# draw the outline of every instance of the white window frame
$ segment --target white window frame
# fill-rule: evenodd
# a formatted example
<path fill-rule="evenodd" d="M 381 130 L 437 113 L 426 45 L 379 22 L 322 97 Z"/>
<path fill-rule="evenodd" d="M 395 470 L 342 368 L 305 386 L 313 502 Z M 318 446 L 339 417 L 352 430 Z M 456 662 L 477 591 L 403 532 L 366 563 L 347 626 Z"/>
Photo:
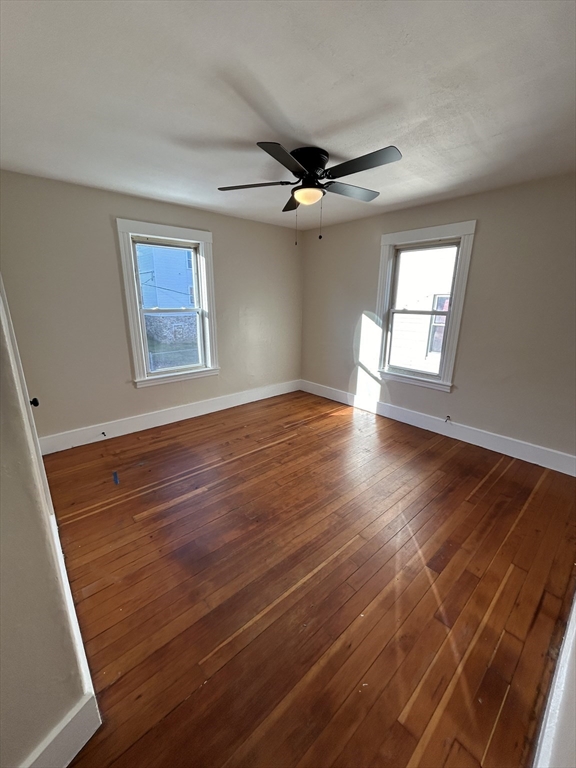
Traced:
<path fill-rule="evenodd" d="M 129 220 L 117 219 L 117 223 L 129 327 L 133 368 L 133 380 L 136 387 L 140 387 L 218 374 L 219 370 L 217 356 L 213 265 L 211 232 Z M 169 371 L 149 372 L 146 357 L 147 346 L 141 316 L 141 296 L 134 242 L 145 243 L 149 237 L 150 244 L 173 245 L 184 248 L 189 247 L 197 252 L 198 276 L 197 286 L 200 308 L 198 315 L 200 322 L 199 335 L 202 340 L 203 352 L 200 356 L 203 361 L 202 366 L 191 366 Z"/>
<path fill-rule="evenodd" d="M 398 381 L 450 392 L 453 385 L 453 375 L 467 280 L 476 222 L 476 220 L 387 234 L 382 236 L 379 282 L 376 313 L 382 323 L 382 340 L 379 370 L 382 379 Z M 445 335 L 439 373 L 435 375 L 390 366 L 386 363 L 390 343 L 392 322 L 392 304 L 396 281 L 395 269 L 398 251 L 413 246 L 438 246 L 444 243 L 458 245 L 450 305 L 446 317 Z M 431 314 L 443 314 L 438 311 Z"/>

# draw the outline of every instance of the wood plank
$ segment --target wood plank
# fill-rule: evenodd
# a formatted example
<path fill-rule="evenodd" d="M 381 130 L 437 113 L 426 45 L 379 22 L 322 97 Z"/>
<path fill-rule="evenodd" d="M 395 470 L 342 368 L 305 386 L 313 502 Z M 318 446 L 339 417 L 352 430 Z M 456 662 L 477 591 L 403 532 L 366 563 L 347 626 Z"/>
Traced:
<path fill-rule="evenodd" d="M 391 462 L 385 458 L 380 461 L 384 468 L 376 467 L 369 481 L 352 484 L 353 491 L 346 493 L 334 493 L 334 502 L 329 509 L 324 501 L 326 513 L 337 511 L 338 507 L 350 502 L 360 494 L 364 493 L 390 475 L 395 473 L 405 463 L 404 459 L 399 462 Z M 142 555 L 142 547 L 140 543 L 135 547 L 129 538 L 122 541 L 115 541 L 111 551 L 108 547 L 103 547 L 100 551 L 89 555 L 87 563 L 91 572 L 94 564 L 101 568 L 105 563 L 109 568 L 122 554 L 118 547 L 125 546 L 130 560 Z M 156 521 L 152 525 L 147 524 L 145 529 L 138 534 L 141 540 L 146 546 L 150 546 L 149 537 L 150 532 L 153 538 L 160 536 L 164 539 L 171 534 L 172 529 L 181 536 L 186 530 L 186 524 L 183 528 L 181 519 L 174 522 Z M 259 499 L 261 516 L 262 502 L 266 504 L 268 511 L 275 502 L 275 497 L 282 504 L 281 509 L 285 508 L 289 495 L 286 489 L 272 490 L 272 496 L 269 492 L 264 499 Z M 201 526 L 210 521 L 211 513 L 209 508 L 204 510 L 202 506 L 195 505 L 192 529 L 199 529 L 198 518 L 199 510 L 202 510 L 203 518 L 200 522 Z M 211 504 L 219 517 L 232 510 L 235 504 L 242 499 L 237 499 L 223 509 L 221 497 L 217 497 L 217 502 Z M 344 487 L 350 487 L 347 473 L 338 472 L 343 482 L 349 484 Z M 72 577 L 77 578 L 77 566 L 72 568 Z M 99 561 L 89 562 L 94 559 L 94 555 L 102 557 Z M 253 499 L 247 506 L 254 507 Z M 250 517 L 254 518 L 256 514 L 248 512 Z M 291 508 L 298 511 L 298 508 L 293 504 Z M 244 512 L 242 505 L 237 511 Z M 416 457 L 412 456 L 411 458 L 407 457 L 408 462 Z M 136 549 L 136 554 L 129 554 Z M 337 487 L 330 490 L 339 491 Z M 271 517 L 269 512 L 265 516 Z M 313 486 L 317 486 L 317 481 Z"/>
<path fill-rule="evenodd" d="M 520 461 L 301 392 L 279 397 L 48 456 L 46 462 L 74 596 L 105 724 L 76 759 L 75 768 L 139 768 L 183 765 L 242 767 L 395 765 L 475 766 L 484 760 L 526 765 L 576 581 L 572 573 L 574 559 L 573 480 Z M 504 744 L 512 689 L 528 701 L 511 733 L 514 746 Z M 516 743 L 527 744 L 518 758 Z"/>
<path fill-rule="evenodd" d="M 524 644 L 515 637 L 506 631 L 504 631 L 501 636 L 490 665 L 492 669 L 499 674 L 502 679 L 509 683 L 511 682 L 514 673 Z"/>
<path fill-rule="evenodd" d="M 389 658 L 391 654 L 382 654 L 370 670 L 370 676 L 366 676 L 375 691 L 373 706 L 359 708 L 350 697 L 347 701 L 347 728 L 336 742 L 345 743 L 344 749 L 339 753 L 334 762 L 339 765 L 368 765 L 373 762 L 387 739 L 400 713 L 427 669 L 435 653 L 445 640 L 448 628 L 433 618 L 425 625 L 420 624 L 421 633 L 415 642 L 405 643 L 394 649 L 394 664 Z M 343 715 L 334 719 L 342 727 Z M 417 738 L 412 734 L 412 747 L 417 745 Z M 336 728 L 331 726 L 334 740 L 336 738 Z M 385 741 L 380 744 L 383 736 Z M 404 730 L 410 731 L 403 725 Z"/>
<path fill-rule="evenodd" d="M 507 631 L 523 641 L 526 637 L 534 617 L 547 580 L 565 529 L 564 523 L 572 514 L 573 504 L 567 505 L 563 495 L 559 495 L 550 502 L 548 526 L 532 562 L 527 578 L 506 626 Z M 570 478 L 567 478 L 566 487 L 570 485 Z"/>
<path fill-rule="evenodd" d="M 341 639 L 331 647 L 317 668 L 313 668 L 287 702 L 274 711 L 252 738 L 244 743 L 227 765 L 269 765 L 272 754 L 284 764 L 293 765 L 319 733 L 324 725 L 332 724 L 337 711 L 347 721 L 346 728 L 352 726 L 339 703 L 350 694 L 356 702 L 361 695 L 360 707 L 368 707 L 378 686 L 377 670 L 387 666 L 385 661 L 376 666 L 372 663 L 381 656 L 383 647 L 388 649 L 383 653 L 387 661 L 394 658 L 394 646 L 388 643 L 402 625 L 405 638 L 405 653 L 421 630 L 421 616 L 413 616 L 414 606 L 418 605 L 423 593 L 429 590 L 429 575 L 421 569 L 419 574 L 404 592 L 392 604 L 395 610 L 378 621 L 368 633 L 364 634 L 371 625 L 369 608 L 359 618 L 358 624 L 343 635 Z M 329 756 L 322 733 L 318 748 L 322 753 L 322 759 L 327 765 Z M 316 751 L 312 750 L 303 763 L 315 765 Z M 311 689 L 316 691 L 313 707 L 309 699 Z M 333 736 L 328 738 L 334 748 Z M 387 674 L 393 673 L 388 665 Z"/>
<path fill-rule="evenodd" d="M 286 666 L 283 673 L 274 679 L 263 679 L 254 673 L 258 655 L 261 662 L 270 658 L 270 653 L 279 653 L 280 647 L 276 642 L 271 650 L 262 655 L 263 647 L 267 639 L 262 634 L 254 643 L 255 647 L 246 650 L 251 658 L 252 678 L 240 673 L 247 661 L 241 653 L 224 667 L 202 688 L 185 701 L 166 718 L 153 728 L 117 761 L 118 766 L 148 766 L 160 763 L 177 766 L 189 766 L 189 755 L 182 750 L 181 743 L 195 742 L 194 755 L 196 764 L 203 763 L 215 748 L 224 761 L 239 739 L 257 725 L 264 713 L 272 707 L 316 661 L 330 644 L 329 639 L 321 627 L 304 642 L 298 638 L 308 637 L 306 632 L 298 633 L 294 641 L 281 643 Z M 172 735 L 170 741 L 164 738 L 167 729 Z M 222 728 L 222 721 L 226 722 L 226 729 Z"/>
<path fill-rule="evenodd" d="M 559 598 L 564 596 L 576 558 L 576 522 L 573 515 L 567 521 L 565 530 L 562 534 L 560 544 L 555 557 L 544 589 Z"/>
<path fill-rule="evenodd" d="M 508 693 L 509 684 L 490 666 L 486 671 L 476 692 L 471 696 L 467 707 L 462 713 L 462 717 L 458 724 L 458 738 L 463 747 L 480 763 L 491 736 L 498 716 Z"/>
<path fill-rule="evenodd" d="M 427 566 L 438 573 L 441 573 L 448 564 L 459 549 L 458 543 L 450 540 L 445 541 L 431 559 L 427 562 Z"/>
<path fill-rule="evenodd" d="M 417 747 L 408 764 L 412 766 L 442 765 L 446 759 L 449 746 L 454 738 L 458 737 L 461 742 L 461 732 L 471 736 L 466 730 L 470 725 L 464 720 L 480 684 L 488 662 L 498 641 L 501 631 L 525 576 L 524 572 L 510 564 L 505 577 L 502 581 L 455 670 L 448 673 L 446 677 L 448 684 L 442 686 L 443 693 L 433 711 L 421 736 Z M 414 733 L 414 722 L 412 718 L 409 729 Z M 467 740 L 473 742 L 479 738 L 477 734 Z M 409 712 L 413 719 L 415 709 Z M 438 694 L 434 691 L 433 698 Z"/>
<path fill-rule="evenodd" d="M 525 736 L 530 719 L 534 717 L 533 708 L 537 693 L 537 684 L 545 664 L 547 650 L 561 606 L 560 600 L 549 593 L 545 593 L 539 607 L 536 619 L 528 635 L 518 665 L 511 682 L 509 694 L 499 716 L 497 724 L 482 763 L 487 768 L 499 768 L 503 765 L 512 767 L 520 765 L 528 746 L 525 742 Z"/>
<path fill-rule="evenodd" d="M 462 611 L 468 600 L 476 588 L 479 582 L 479 578 L 466 569 L 454 584 L 448 595 L 439 607 L 435 615 L 437 619 L 443 623 L 448 627 L 452 627 Z"/>
<path fill-rule="evenodd" d="M 371 768 L 389 768 L 394 765 L 397 768 L 403 768 L 406 764 L 416 745 L 416 740 L 396 719 L 390 728 L 374 759 L 370 764 Z"/>
<path fill-rule="evenodd" d="M 300 682 L 292 692 L 271 714 L 234 755 L 228 765 L 266 765 L 273 754 L 287 764 L 293 764 L 315 742 L 302 761 L 303 765 L 327 762 L 330 752 L 339 742 L 333 738 L 334 729 L 342 739 L 341 726 L 333 720 L 339 711 L 345 728 L 350 725 L 341 704 L 350 693 L 355 700 L 357 687 L 364 688 L 362 678 L 401 628 L 404 652 L 409 651 L 408 638 L 417 636 L 435 608 L 436 601 L 448 592 L 453 579 L 465 566 L 466 556 L 457 557 L 439 578 L 416 561 L 406 566 L 372 603 L 366 607 L 339 637 L 316 666 Z M 380 689 L 374 687 L 363 691 L 368 700 Z M 395 646 L 391 645 L 386 655 L 395 654 Z"/>
<path fill-rule="evenodd" d="M 480 763 L 455 739 L 450 750 L 447 760 L 444 764 L 444 768 L 480 768 Z"/>
<path fill-rule="evenodd" d="M 491 631 L 486 640 L 486 646 L 493 637 L 494 646 L 487 648 L 489 659 L 500 635 L 511 608 L 525 577 L 525 572 L 510 565 L 504 579 L 496 572 L 488 571 L 480 582 L 474 594 L 474 599 L 459 617 L 424 679 L 399 719 L 421 742 L 418 747 L 423 750 L 428 738 L 451 698 L 466 663 L 480 634 L 486 627 L 489 620 Z M 465 679 L 465 696 L 470 690 L 469 682 Z M 428 736 L 423 738 L 426 731 Z"/>

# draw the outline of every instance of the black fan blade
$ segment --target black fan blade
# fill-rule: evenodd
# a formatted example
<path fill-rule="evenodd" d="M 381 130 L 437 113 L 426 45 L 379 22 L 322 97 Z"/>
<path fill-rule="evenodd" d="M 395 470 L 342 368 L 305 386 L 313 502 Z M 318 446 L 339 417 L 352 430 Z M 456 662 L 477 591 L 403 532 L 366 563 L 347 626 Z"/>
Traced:
<path fill-rule="evenodd" d="M 274 142 L 257 142 L 257 145 L 294 174 L 299 177 L 307 174 L 306 170 L 281 144 Z"/>
<path fill-rule="evenodd" d="M 282 210 L 284 212 L 295 210 L 299 205 L 299 203 L 291 194 L 291 196 L 286 204 Z"/>
<path fill-rule="evenodd" d="M 339 182 L 329 182 L 323 186 L 327 191 L 353 198 L 362 201 L 369 202 L 379 196 L 379 192 Z"/>
<path fill-rule="evenodd" d="M 265 187 L 281 185 L 289 185 L 293 183 L 289 181 L 279 181 L 281 182 L 259 183 L 253 184 L 241 185 L 222 187 L 218 188 L 219 191 L 226 191 L 240 189 L 252 188 L 261 187 Z"/>
<path fill-rule="evenodd" d="M 334 179 L 353 174 L 358 172 L 367 170 L 400 160 L 403 156 L 395 146 L 390 146 L 340 164 L 326 170 L 326 177 Z"/>

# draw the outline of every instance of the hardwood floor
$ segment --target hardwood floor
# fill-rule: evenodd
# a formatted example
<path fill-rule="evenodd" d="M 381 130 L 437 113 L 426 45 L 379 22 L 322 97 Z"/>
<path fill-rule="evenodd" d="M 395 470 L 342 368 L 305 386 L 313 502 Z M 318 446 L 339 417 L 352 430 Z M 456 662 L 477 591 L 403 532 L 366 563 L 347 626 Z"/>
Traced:
<path fill-rule="evenodd" d="M 79 768 L 311 767 L 414 766 L 457 768 L 527 766 L 574 591 L 575 542 L 574 478 L 299 392 L 45 457 L 70 579 L 104 723 L 73 764 Z"/>

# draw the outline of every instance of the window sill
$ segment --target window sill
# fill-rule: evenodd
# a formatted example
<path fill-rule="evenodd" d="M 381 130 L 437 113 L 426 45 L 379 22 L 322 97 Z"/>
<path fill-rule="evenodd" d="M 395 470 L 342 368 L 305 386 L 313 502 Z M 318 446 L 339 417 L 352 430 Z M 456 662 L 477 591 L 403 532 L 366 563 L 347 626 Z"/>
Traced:
<path fill-rule="evenodd" d="M 217 375 L 221 368 L 204 368 L 193 371 L 183 371 L 172 373 L 153 376 L 143 379 L 138 379 L 134 380 L 134 383 L 137 388 L 166 383 L 208 376 Z"/>
<path fill-rule="evenodd" d="M 435 380 L 423 377 L 399 374 L 386 371 L 380 371 L 380 375 L 382 379 L 387 380 L 397 381 L 402 383 L 406 383 L 433 389 L 446 392 L 451 392 L 452 384 L 449 382 L 444 382 L 439 380 Z"/>

